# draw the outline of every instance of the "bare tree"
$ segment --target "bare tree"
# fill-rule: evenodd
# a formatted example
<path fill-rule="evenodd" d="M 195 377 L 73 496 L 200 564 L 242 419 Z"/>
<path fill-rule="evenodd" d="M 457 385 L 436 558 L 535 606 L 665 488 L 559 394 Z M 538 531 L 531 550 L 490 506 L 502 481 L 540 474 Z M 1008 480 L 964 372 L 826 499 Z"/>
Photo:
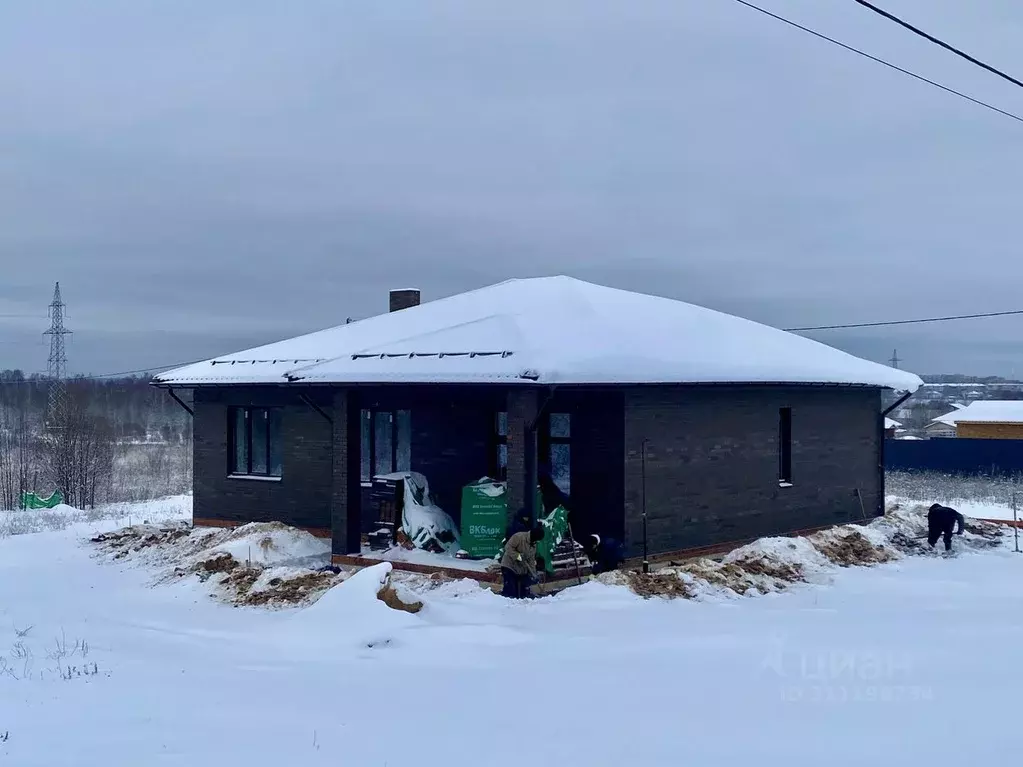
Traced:
<path fill-rule="evenodd" d="M 70 395 L 62 412 L 54 415 L 54 424 L 44 437 L 46 473 L 53 485 L 63 494 L 65 503 L 81 508 L 94 505 L 109 485 L 113 466 L 113 439 L 109 424 L 101 417 L 90 412 L 82 396 Z"/>

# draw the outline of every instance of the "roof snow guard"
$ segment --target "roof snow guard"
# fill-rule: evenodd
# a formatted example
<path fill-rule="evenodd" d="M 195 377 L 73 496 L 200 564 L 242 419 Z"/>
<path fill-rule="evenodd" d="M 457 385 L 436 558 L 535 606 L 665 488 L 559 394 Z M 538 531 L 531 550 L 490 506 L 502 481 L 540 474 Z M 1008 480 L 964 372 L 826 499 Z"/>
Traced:
<path fill-rule="evenodd" d="M 730 315 L 675 300 L 609 288 L 563 276 L 505 281 L 488 287 L 162 373 L 154 379 L 157 384 L 187 386 L 275 383 L 456 383 L 585 384 L 710 383 L 841 384 L 914 391 L 923 383 L 913 374 L 855 357 L 813 340 Z"/>

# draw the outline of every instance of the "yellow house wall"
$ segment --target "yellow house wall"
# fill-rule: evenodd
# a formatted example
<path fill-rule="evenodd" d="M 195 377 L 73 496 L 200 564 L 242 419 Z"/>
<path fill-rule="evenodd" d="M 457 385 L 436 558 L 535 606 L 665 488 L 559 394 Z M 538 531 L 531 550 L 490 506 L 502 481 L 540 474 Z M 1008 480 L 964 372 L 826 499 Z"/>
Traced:
<path fill-rule="evenodd" d="M 1023 439 L 1023 423 L 959 423 L 956 427 L 957 437 L 984 439 Z"/>

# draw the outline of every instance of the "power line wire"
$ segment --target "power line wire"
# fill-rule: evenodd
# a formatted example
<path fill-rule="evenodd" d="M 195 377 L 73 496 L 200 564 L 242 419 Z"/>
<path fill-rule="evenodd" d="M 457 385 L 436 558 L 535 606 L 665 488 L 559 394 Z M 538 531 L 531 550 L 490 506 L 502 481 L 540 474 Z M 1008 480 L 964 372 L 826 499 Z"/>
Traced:
<path fill-rule="evenodd" d="M 140 374 L 171 370 L 179 367 L 183 367 L 205 361 L 210 358 L 166 365 L 161 365 L 145 368 L 98 374 L 76 376 L 72 375 L 67 378 L 70 383 L 83 380 L 96 380 L 117 378 Z M 0 380 L 0 385 L 28 384 L 36 382 L 42 383 L 48 380 L 44 375 L 34 379 Z"/>
<path fill-rule="evenodd" d="M 854 323 L 788 328 L 782 329 L 788 332 L 798 332 L 858 328 L 905 325 L 941 322 L 970 319 L 1008 316 L 1023 315 L 1023 310 L 1006 311 L 959 315 L 901 320 Z"/>
<path fill-rule="evenodd" d="M 905 325 L 954 321 L 972 319 L 1023 315 L 1023 309 L 1016 310 L 980 313 L 900 320 L 853 323 L 783 328 L 787 332 L 801 332 Z M 164 371 L 195 364 L 206 361 L 211 358 L 202 359 L 137 369 L 81 376 L 68 377 L 71 382 L 78 380 L 96 380 L 121 377 L 158 371 Z M 28 379 L 0 381 L 0 385 L 9 384 L 25 384 L 37 381 L 46 381 L 45 376 L 37 379 Z"/>
<path fill-rule="evenodd" d="M 865 0 L 854 0 L 858 4 L 883 17 L 909 30 L 915 34 L 996 75 L 1022 88 L 1023 82 L 934 36 L 887 11 Z"/>
<path fill-rule="evenodd" d="M 945 85 L 873 55 L 784 17 L 774 13 L 747 0 L 735 0 L 735 2 L 788 25 L 901 73 L 982 107 L 995 112 L 1019 122 L 1023 123 L 1023 117 L 978 99 Z"/>

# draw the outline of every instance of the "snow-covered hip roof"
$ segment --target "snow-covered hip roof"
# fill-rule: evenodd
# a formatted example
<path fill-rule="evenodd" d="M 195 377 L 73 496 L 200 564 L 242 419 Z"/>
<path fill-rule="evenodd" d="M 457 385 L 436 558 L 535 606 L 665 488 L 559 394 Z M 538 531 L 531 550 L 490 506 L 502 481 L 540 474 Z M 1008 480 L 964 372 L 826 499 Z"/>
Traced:
<path fill-rule="evenodd" d="M 932 423 L 942 423 L 947 425 L 954 426 L 959 423 L 1023 423 L 1023 401 L 1003 400 L 984 400 L 975 402 L 933 419 Z"/>
<path fill-rule="evenodd" d="M 525 384 L 726 383 L 813 383 L 861 385 L 914 391 L 923 383 L 915 375 L 853 356 L 820 343 L 761 324 L 680 301 L 606 287 L 563 276 L 508 281 L 436 301 L 168 371 L 156 377 L 158 383 L 178 385 L 289 383 L 440 383 L 501 382 Z"/>

